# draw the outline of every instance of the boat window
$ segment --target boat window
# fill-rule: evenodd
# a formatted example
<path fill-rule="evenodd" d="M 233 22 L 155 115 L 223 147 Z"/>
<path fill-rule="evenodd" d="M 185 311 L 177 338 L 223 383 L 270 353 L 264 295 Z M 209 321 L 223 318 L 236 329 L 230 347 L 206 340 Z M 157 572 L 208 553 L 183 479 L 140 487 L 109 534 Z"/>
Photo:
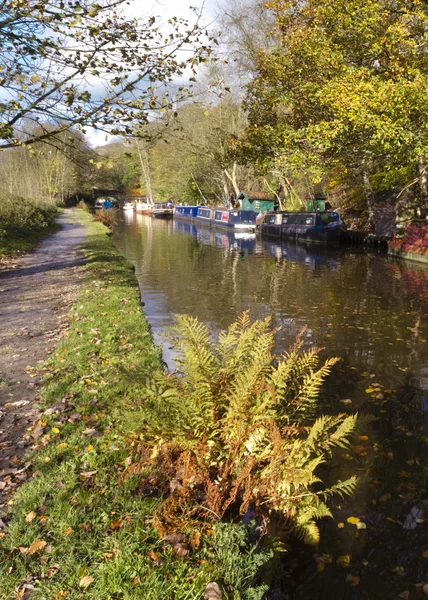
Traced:
<path fill-rule="evenodd" d="M 220 220 L 221 220 L 221 215 L 222 215 L 221 211 L 216 211 L 215 215 L 215 219 Z"/>
<path fill-rule="evenodd" d="M 265 218 L 265 223 L 271 224 L 275 224 L 276 222 L 276 215 L 267 215 Z"/>
<path fill-rule="evenodd" d="M 314 217 L 312 216 L 307 216 L 305 219 L 305 224 L 308 225 L 313 225 L 314 223 Z"/>

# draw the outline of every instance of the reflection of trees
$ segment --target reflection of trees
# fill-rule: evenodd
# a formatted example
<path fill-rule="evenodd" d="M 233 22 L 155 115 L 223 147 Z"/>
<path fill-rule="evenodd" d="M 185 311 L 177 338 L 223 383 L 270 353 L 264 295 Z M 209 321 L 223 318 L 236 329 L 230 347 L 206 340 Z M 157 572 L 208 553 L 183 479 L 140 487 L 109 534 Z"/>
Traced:
<path fill-rule="evenodd" d="M 144 284 L 162 293 L 170 313 L 188 313 L 221 328 L 226 327 L 236 315 L 249 307 L 254 319 L 272 312 L 275 325 L 283 328 L 278 336 L 279 350 L 291 344 L 297 331 L 306 326 L 308 342 L 325 348 L 328 354 L 343 357 L 349 365 L 386 378 L 385 387 L 392 387 L 405 376 L 398 368 L 410 367 L 422 357 L 424 341 L 428 335 L 426 313 L 427 297 L 411 293 L 407 286 L 408 268 L 400 265 L 399 272 L 391 270 L 386 258 L 378 255 L 331 253 L 318 248 L 305 250 L 289 247 L 288 258 L 278 258 L 274 245 L 270 249 L 273 255 L 245 254 L 233 249 L 213 247 L 215 236 L 211 235 L 211 246 L 189 235 L 170 233 L 167 223 L 145 218 L 141 230 L 129 226 L 121 242 L 126 254 L 136 257 L 137 271 L 143 274 Z M 420 277 L 415 270 L 411 277 Z M 421 272 L 422 282 L 426 274 Z"/>

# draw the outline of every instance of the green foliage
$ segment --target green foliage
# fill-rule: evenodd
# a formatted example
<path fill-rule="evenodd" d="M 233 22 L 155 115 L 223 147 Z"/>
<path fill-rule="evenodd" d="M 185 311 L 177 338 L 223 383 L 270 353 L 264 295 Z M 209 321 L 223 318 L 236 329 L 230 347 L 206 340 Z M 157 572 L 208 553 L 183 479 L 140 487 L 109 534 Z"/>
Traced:
<path fill-rule="evenodd" d="M 45 235 L 50 232 L 55 228 L 55 218 L 58 214 L 58 208 L 55 206 L 33 202 L 20 198 L 3 197 L 0 201 L 0 255 L 9 254 L 28 250 Z"/>
<path fill-rule="evenodd" d="M 177 499 L 180 494 L 186 499 L 198 497 L 202 506 L 201 513 L 206 509 L 221 518 L 231 506 L 237 506 L 243 515 L 252 503 L 261 514 L 276 510 L 289 520 L 306 541 L 315 542 L 319 539 L 315 520 L 331 514 L 324 501 L 333 493 L 350 494 L 357 484 L 354 477 L 323 490 L 317 469 L 328 461 L 334 448 L 345 448 L 357 424 L 357 415 L 315 416 L 319 391 L 325 378 L 338 359 L 330 359 L 320 366 L 318 351 L 302 349 L 302 339 L 298 339 L 294 347 L 280 357 L 273 356 L 275 333 L 271 328 L 269 318 L 251 323 L 246 312 L 215 340 L 207 327 L 191 317 L 179 316 L 171 338 L 172 344 L 177 353 L 178 373 L 157 378 L 152 390 L 145 396 L 141 408 L 145 419 L 141 432 L 151 447 L 157 439 L 154 456 L 160 469 L 165 465 L 171 477 L 178 477 L 182 482 L 180 490 L 168 499 L 164 512 L 167 521 L 176 504 L 183 506 Z M 176 475 L 172 472 L 171 463 L 175 457 Z"/>
<path fill-rule="evenodd" d="M 399 7 L 384 0 L 336 0 L 329 2 L 322 0 L 270 0 L 268 7 L 274 17 L 270 47 L 259 53 L 258 73 L 250 85 L 247 100 L 250 125 L 242 150 L 267 169 L 283 166 L 295 171 L 305 170 L 315 182 L 331 175 L 332 169 L 340 174 L 342 184 L 355 188 L 364 184 L 363 175 L 368 175 L 373 189 L 381 190 L 403 185 L 414 177 L 418 156 L 428 157 L 427 123 L 425 101 L 428 85 L 425 36 L 428 19 L 426 3 L 403 0 Z"/>

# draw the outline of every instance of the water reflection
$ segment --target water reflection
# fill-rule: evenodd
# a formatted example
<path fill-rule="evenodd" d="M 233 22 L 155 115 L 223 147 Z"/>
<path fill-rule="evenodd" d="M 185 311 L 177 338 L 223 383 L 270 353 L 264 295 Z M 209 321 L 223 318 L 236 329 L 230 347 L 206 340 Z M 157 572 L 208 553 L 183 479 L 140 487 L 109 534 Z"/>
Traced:
<path fill-rule="evenodd" d="M 232 232 L 213 230 L 186 222 L 158 221 L 142 215 L 133 215 L 121 220 L 114 235 L 115 243 L 135 267 L 147 316 L 158 340 L 165 327 L 173 323 L 175 313 L 185 313 L 197 317 L 216 330 L 226 328 L 242 310 L 249 309 L 253 319 L 271 315 L 277 331 L 277 352 L 290 347 L 299 331 L 305 329 L 305 344 L 325 348 L 324 356 L 338 356 L 342 359 L 327 384 L 322 400 L 325 411 L 369 411 L 378 418 L 365 438 L 356 440 L 347 454 L 335 467 L 346 477 L 349 471 L 359 473 L 361 480 L 358 494 L 351 500 L 336 502 L 332 509 L 338 521 L 327 522 L 320 549 L 334 556 L 333 563 L 319 578 L 317 597 L 331 597 L 329 568 L 347 586 L 344 572 L 334 563 L 338 555 L 349 553 L 362 569 L 363 561 L 370 562 L 374 586 L 379 568 L 393 578 L 389 560 L 399 561 L 401 556 L 411 557 L 418 536 L 425 535 L 428 522 L 412 532 L 406 531 L 398 524 L 405 514 L 425 497 L 424 484 L 427 470 L 428 408 L 428 269 L 391 260 L 382 255 L 291 244 L 283 245 L 251 235 L 239 236 Z M 356 527 L 337 528 L 337 523 L 354 514 L 368 525 L 356 538 Z M 352 589 L 353 597 L 375 597 L 362 585 Z M 164 347 L 165 361 L 171 362 L 168 347 Z M 317 572 L 315 563 L 308 567 L 311 574 Z M 347 597 L 341 587 L 340 597 Z M 386 558 L 385 551 L 395 558 Z"/>

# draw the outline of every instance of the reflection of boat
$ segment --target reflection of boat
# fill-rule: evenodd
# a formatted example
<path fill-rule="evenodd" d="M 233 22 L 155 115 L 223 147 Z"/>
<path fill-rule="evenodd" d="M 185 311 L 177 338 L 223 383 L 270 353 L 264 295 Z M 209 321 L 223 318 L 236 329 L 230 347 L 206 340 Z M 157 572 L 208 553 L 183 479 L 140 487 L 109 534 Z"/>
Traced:
<path fill-rule="evenodd" d="M 195 225 L 191 222 L 179 219 L 180 220 L 176 220 L 174 216 L 174 221 L 173 225 L 175 231 L 181 232 L 195 236 L 197 235 L 197 229 Z"/>
<path fill-rule="evenodd" d="M 134 211 L 134 205 L 129 201 L 125 201 L 122 207 L 124 211 Z"/>
<path fill-rule="evenodd" d="M 151 208 L 150 215 L 154 217 L 159 218 L 169 219 L 173 217 L 173 205 L 169 202 L 165 203 L 154 203 Z"/>
<path fill-rule="evenodd" d="M 281 211 L 264 214 L 260 227 L 261 235 L 272 236 L 283 239 L 294 239 L 299 241 L 332 243 L 340 241 L 341 234 L 345 227 L 338 213 L 332 212 L 308 212 L 296 213 Z"/>
<path fill-rule="evenodd" d="M 334 271 L 340 268 L 342 251 L 337 248 L 330 248 L 322 246 L 313 246 L 313 244 L 298 244 L 266 238 L 261 239 L 254 233 L 246 231 L 221 230 L 205 227 L 196 221 L 190 222 L 183 220 L 174 220 L 173 226 L 175 231 L 185 233 L 194 237 L 202 244 L 222 248 L 233 249 L 250 254 L 264 254 L 273 256 L 278 260 L 283 260 L 304 265 L 312 271 L 318 271 L 325 268 Z"/>

